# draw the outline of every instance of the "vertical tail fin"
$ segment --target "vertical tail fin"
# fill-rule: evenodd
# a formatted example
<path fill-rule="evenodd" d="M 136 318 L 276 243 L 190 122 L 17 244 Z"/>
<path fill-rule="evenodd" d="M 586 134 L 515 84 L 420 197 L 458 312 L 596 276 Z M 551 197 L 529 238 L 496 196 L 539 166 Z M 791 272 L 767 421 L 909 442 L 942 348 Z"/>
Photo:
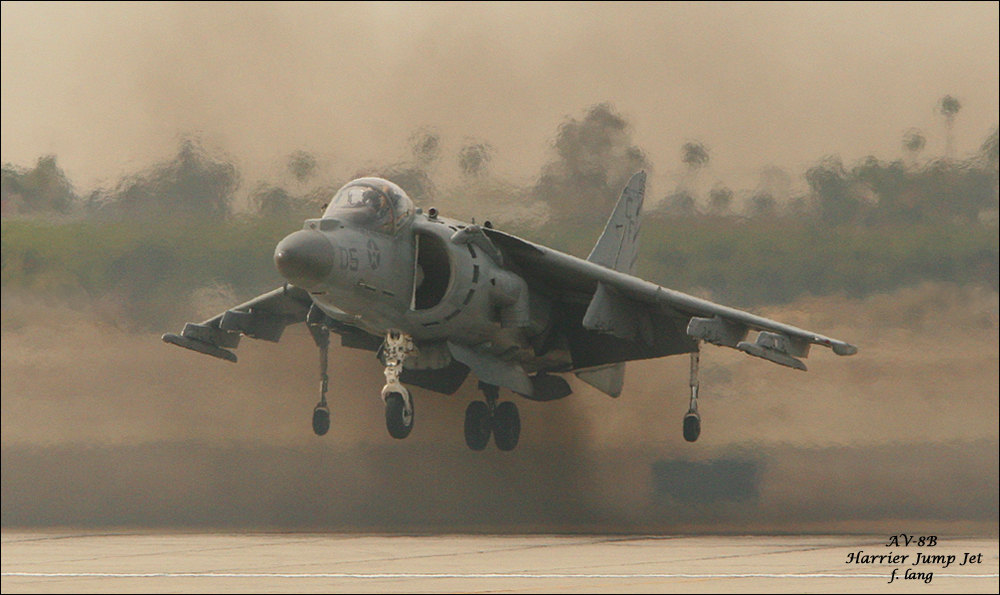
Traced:
<path fill-rule="evenodd" d="M 641 171 L 633 175 L 623 190 L 616 206 L 610 217 L 602 234 L 587 260 L 619 272 L 634 274 L 638 251 L 638 241 L 646 178 L 645 172 Z M 575 372 L 577 377 L 608 395 L 616 397 L 620 394 L 624 383 L 625 362 Z M 612 297 L 599 289 L 587 311 L 584 322 L 585 328 L 606 327 L 612 333 L 616 327 L 614 318 L 615 308 Z M 611 319 L 609 325 L 597 320 L 610 315 Z"/>
<path fill-rule="evenodd" d="M 587 259 L 589 261 L 623 273 L 633 274 L 638 253 L 638 241 L 646 175 L 643 170 L 633 175 L 625 187 L 603 233 Z"/>

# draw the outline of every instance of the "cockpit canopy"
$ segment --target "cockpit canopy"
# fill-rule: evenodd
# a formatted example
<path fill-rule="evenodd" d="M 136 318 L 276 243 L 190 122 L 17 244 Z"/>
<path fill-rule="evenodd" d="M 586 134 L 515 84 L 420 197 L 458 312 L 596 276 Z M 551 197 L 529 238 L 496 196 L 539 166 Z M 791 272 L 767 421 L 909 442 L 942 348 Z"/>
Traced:
<path fill-rule="evenodd" d="M 414 210 L 413 203 L 401 188 L 393 183 L 381 178 L 362 178 L 350 182 L 338 191 L 324 213 L 323 218 L 334 218 L 364 228 L 390 234 L 394 233 L 412 218 Z"/>

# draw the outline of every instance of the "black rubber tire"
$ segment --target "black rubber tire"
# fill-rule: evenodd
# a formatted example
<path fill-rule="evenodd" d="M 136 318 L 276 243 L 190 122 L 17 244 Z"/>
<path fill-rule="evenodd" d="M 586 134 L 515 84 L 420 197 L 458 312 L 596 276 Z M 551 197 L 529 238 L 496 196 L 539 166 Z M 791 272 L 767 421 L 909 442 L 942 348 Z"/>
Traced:
<path fill-rule="evenodd" d="M 683 423 L 683 431 L 684 439 L 689 442 L 694 442 L 698 439 L 701 430 L 700 417 L 696 414 L 686 414 Z"/>
<path fill-rule="evenodd" d="M 504 451 L 511 451 L 517 446 L 519 438 L 521 427 L 519 415 L 517 407 L 515 403 L 509 401 L 505 401 L 498 404 L 494 412 L 493 420 L 494 440 L 499 450 Z"/>
<path fill-rule="evenodd" d="M 386 408 L 385 412 L 386 424 L 390 436 L 396 439 L 403 439 L 407 437 L 413 429 L 414 423 L 414 417 L 412 414 L 407 422 L 405 418 L 405 403 L 402 395 L 398 393 L 391 393 L 386 398 L 385 404 Z"/>
<path fill-rule="evenodd" d="M 315 434 L 319 436 L 325 435 L 328 431 L 330 427 L 330 412 L 328 408 L 322 407 L 316 407 L 313 412 L 312 421 L 312 427 Z"/>
<path fill-rule="evenodd" d="M 483 401 L 472 401 L 466 409 L 464 429 L 466 443 L 469 448 L 474 451 L 481 451 L 485 449 L 489 442 L 492 430 L 492 426 L 488 405 Z"/>

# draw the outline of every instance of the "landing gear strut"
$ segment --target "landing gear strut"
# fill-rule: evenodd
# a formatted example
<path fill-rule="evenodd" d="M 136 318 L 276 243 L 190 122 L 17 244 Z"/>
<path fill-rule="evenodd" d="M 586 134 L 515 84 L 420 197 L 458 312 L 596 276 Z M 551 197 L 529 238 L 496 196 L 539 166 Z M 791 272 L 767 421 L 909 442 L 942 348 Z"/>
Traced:
<path fill-rule="evenodd" d="M 481 382 L 478 387 L 483 391 L 486 401 L 472 401 L 466 410 L 464 430 L 467 446 L 473 451 L 481 451 L 485 449 L 492 433 L 498 449 L 502 451 L 511 451 L 517 446 L 520 432 L 520 422 L 518 410 L 515 403 L 509 401 L 499 402 L 499 387 Z"/>
<path fill-rule="evenodd" d="M 382 390 L 382 397 L 386 407 L 385 411 L 386 423 L 389 434 L 394 438 L 399 439 L 406 438 L 413 429 L 414 421 L 414 409 L 412 399 L 408 389 L 400 383 L 399 378 L 402 371 L 404 359 L 415 349 L 412 339 L 406 334 L 395 331 L 389 331 L 386 336 L 382 352 L 382 357 L 385 369 L 386 384 Z"/>
<path fill-rule="evenodd" d="M 328 432 L 330 425 L 330 411 L 328 407 L 326 397 L 329 385 L 328 366 L 328 354 L 330 339 L 330 332 L 327 326 L 319 324 L 310 324 L 309 329 L 319 349 L 320 377 L 320 400 L 313 410 L 312 425 L 314 433 L 319 436 L 323 436 Z"/>
<path fill-rule="evenodd" d="M 698 377 L 700 353 L 698 350 L 690 353 L 690 378 L 689 383 L 691 391 L 689 410 L 685 415 L 683 421 L 683 434 L 686 441 L 691 442 L 695 442 L 699 437 L 701 428 L 700 417 L 697 407 L 697 402 L 699 387 L 699 381 Z"/>

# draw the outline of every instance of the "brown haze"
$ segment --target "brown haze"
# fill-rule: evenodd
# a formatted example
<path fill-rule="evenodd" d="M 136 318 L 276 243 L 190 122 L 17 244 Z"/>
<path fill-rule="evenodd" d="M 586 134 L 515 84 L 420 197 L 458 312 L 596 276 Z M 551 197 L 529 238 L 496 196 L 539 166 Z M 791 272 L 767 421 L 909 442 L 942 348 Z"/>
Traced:
<path fill-rule="evenodd" d="M 703 437 L 694 445 L 682 442 L 679 423 L 686 407 L 686 357 L 630 363 L 625 393 L 615 401 L 574 380 L 574 396 L 543 405 L 518 399 L 523 425 L 520 447 L 512 453 L 468 451 L 462 436 L 463 408 L 477 393 L 471 380 L 452 398 L 416 390 L 417 427 L 405 442 L 387 437 L 379 392 L 382 371 L 372 354 L 339 348 L 331 352 L 333 428 L 325 438 L 313 437 L 308 422 L 317 391 L 315 348 L 304 329 L 293 326 L 279 345 L 246 340 L 236 366 L 164 345 L 155 336 L 129 334 L 95 324 L 86 312 L 4 299 L 2 344 L 3 522 L 5 526 L 43 524 L 198 526 L 397 531 L 468 530 L 730 531 L 901 530 L 896 524 L 960 531 L 995 531 L 998 493 L 998 325 L 996 292 L 945 285 L 927 285 L 861 300 L 811 298 L 763 313 L 861 344 L 859 355 L 842 359 L 815 348 L 805 374 L 710 346 L 703 353 Z"/>
<path fill-rule="evenodd" d="M 953 126 L 957 154 L 973 152 L 996 122 L 1000 103 L 1000 48 L 997 3 L 743 3 L 361 4 L 339 3 L 2 3 L 2 161 L 28 166 L 43 154 L 55 154 L 83 192 L 172 155 L 180 134 L 193 134 L 233 156 L 250 180 L 276 175 L 288 154 L 301 150 L 317 154 L 325 175 L 337 180 L 370 162 L 388 163 L 404 154 L 408 135 L 424 126 L 442 134 L 443 157 L 438 176 L 455 175 L 457 154 L 466 137 L 484 139 L 496 148 L 495 171 L 521 182 L 536 176 L 560 121 L 608 101 L 635 127 L 635 141 L 653 163 L 652 196 L 664 195 L 682 174 L 681 145 L 693 139 L 705 144 L 713 159 L 702 176 L 708 188 L 718 179 L 734 189 L 753 186 L 762 169 L 774 165 L 800 171 L 824 155 L 839 154 L 847 164 L 870 153 L 889 159 L 902 156 L 901 137 L 915 126 L 928 138 L 924 158 L 944 153 L 946 124 L 933 108 L 945 93 L 959 98 L 963 107 Z"/>
<path fill-rule="evenodd" d="M 331 350 L 333 428 L 324 439 L 312 435 L 308 419 L 318 391 L 315 348 L 303 327 L 290 328 L 279 345 L 246 340 L 236 366 L 164 345 L 157 336 L 131 334 L 101 325 L 85 303 L 77 311 L 5 294 L 2 313 L 2 525 L 49 524 L 240 527 L 401 531 L 446 530 L 754 531 L 857 530 L 917 531 L 934 527 L 995 532 L 998 506 L 998 332 L 996 292 L 932 284 L 859 301 L 816 297 L 763 313 L 858 344 L 862 352 L 848 359 L 815 348 L 806 375 L 722 349 L 707 348 L 703 360 L 703 437 L 693 446 L 680 439 L 687 389 L 685 357 L 630 364 L 625 394 L 614 401 L 575 381 L 576 394 L 558 403 L 519 402 L 524 429 L 515 452 L 468 452 L 461 431 L 464 407 L 476 394 L 472 380 L 452 398 L 416 391 L 417 428 L 405 442 L 391 440 L 384 429 L 380 365 L 367 351 Z M 944 152 L 944 124 L 932 108 L 945 93 L 962 99 L 954 129 L 956 152 L 972 152 L 997 120 L 999 67 L 997 3 L 835 4 L 345 4 L 48 4 L 2 3 L 2 161 L 28 166 L 43 154 L 55 154 L 81 192 L 173 155 L 180 135 L 195 135 L 232 156 L 248 180 L 280 176 L 289 155 L 301 150 L 317 156 L 322 176 L 335 181 L 371 163 L 390 163 L 404 156 L 409 135 L 424 127 L 442 134 L 438 180 L 457 176 L 456 156 L 468 138 L 485 140 L 496 150 L 492 165 L 498 174 L 528 184 L 545 164 L 559 121 L 608 101 L 626 117 L 653 168 L 651 197 L 662 196 L 682 176 L 681 145 L 696 139 L 712 154 L 703 182 L 748 188 L 770 164 L 800 172 L 822 155 L 898 157 L 904 132 L 915 126 L 926 132 L 928 155 Z"/>

